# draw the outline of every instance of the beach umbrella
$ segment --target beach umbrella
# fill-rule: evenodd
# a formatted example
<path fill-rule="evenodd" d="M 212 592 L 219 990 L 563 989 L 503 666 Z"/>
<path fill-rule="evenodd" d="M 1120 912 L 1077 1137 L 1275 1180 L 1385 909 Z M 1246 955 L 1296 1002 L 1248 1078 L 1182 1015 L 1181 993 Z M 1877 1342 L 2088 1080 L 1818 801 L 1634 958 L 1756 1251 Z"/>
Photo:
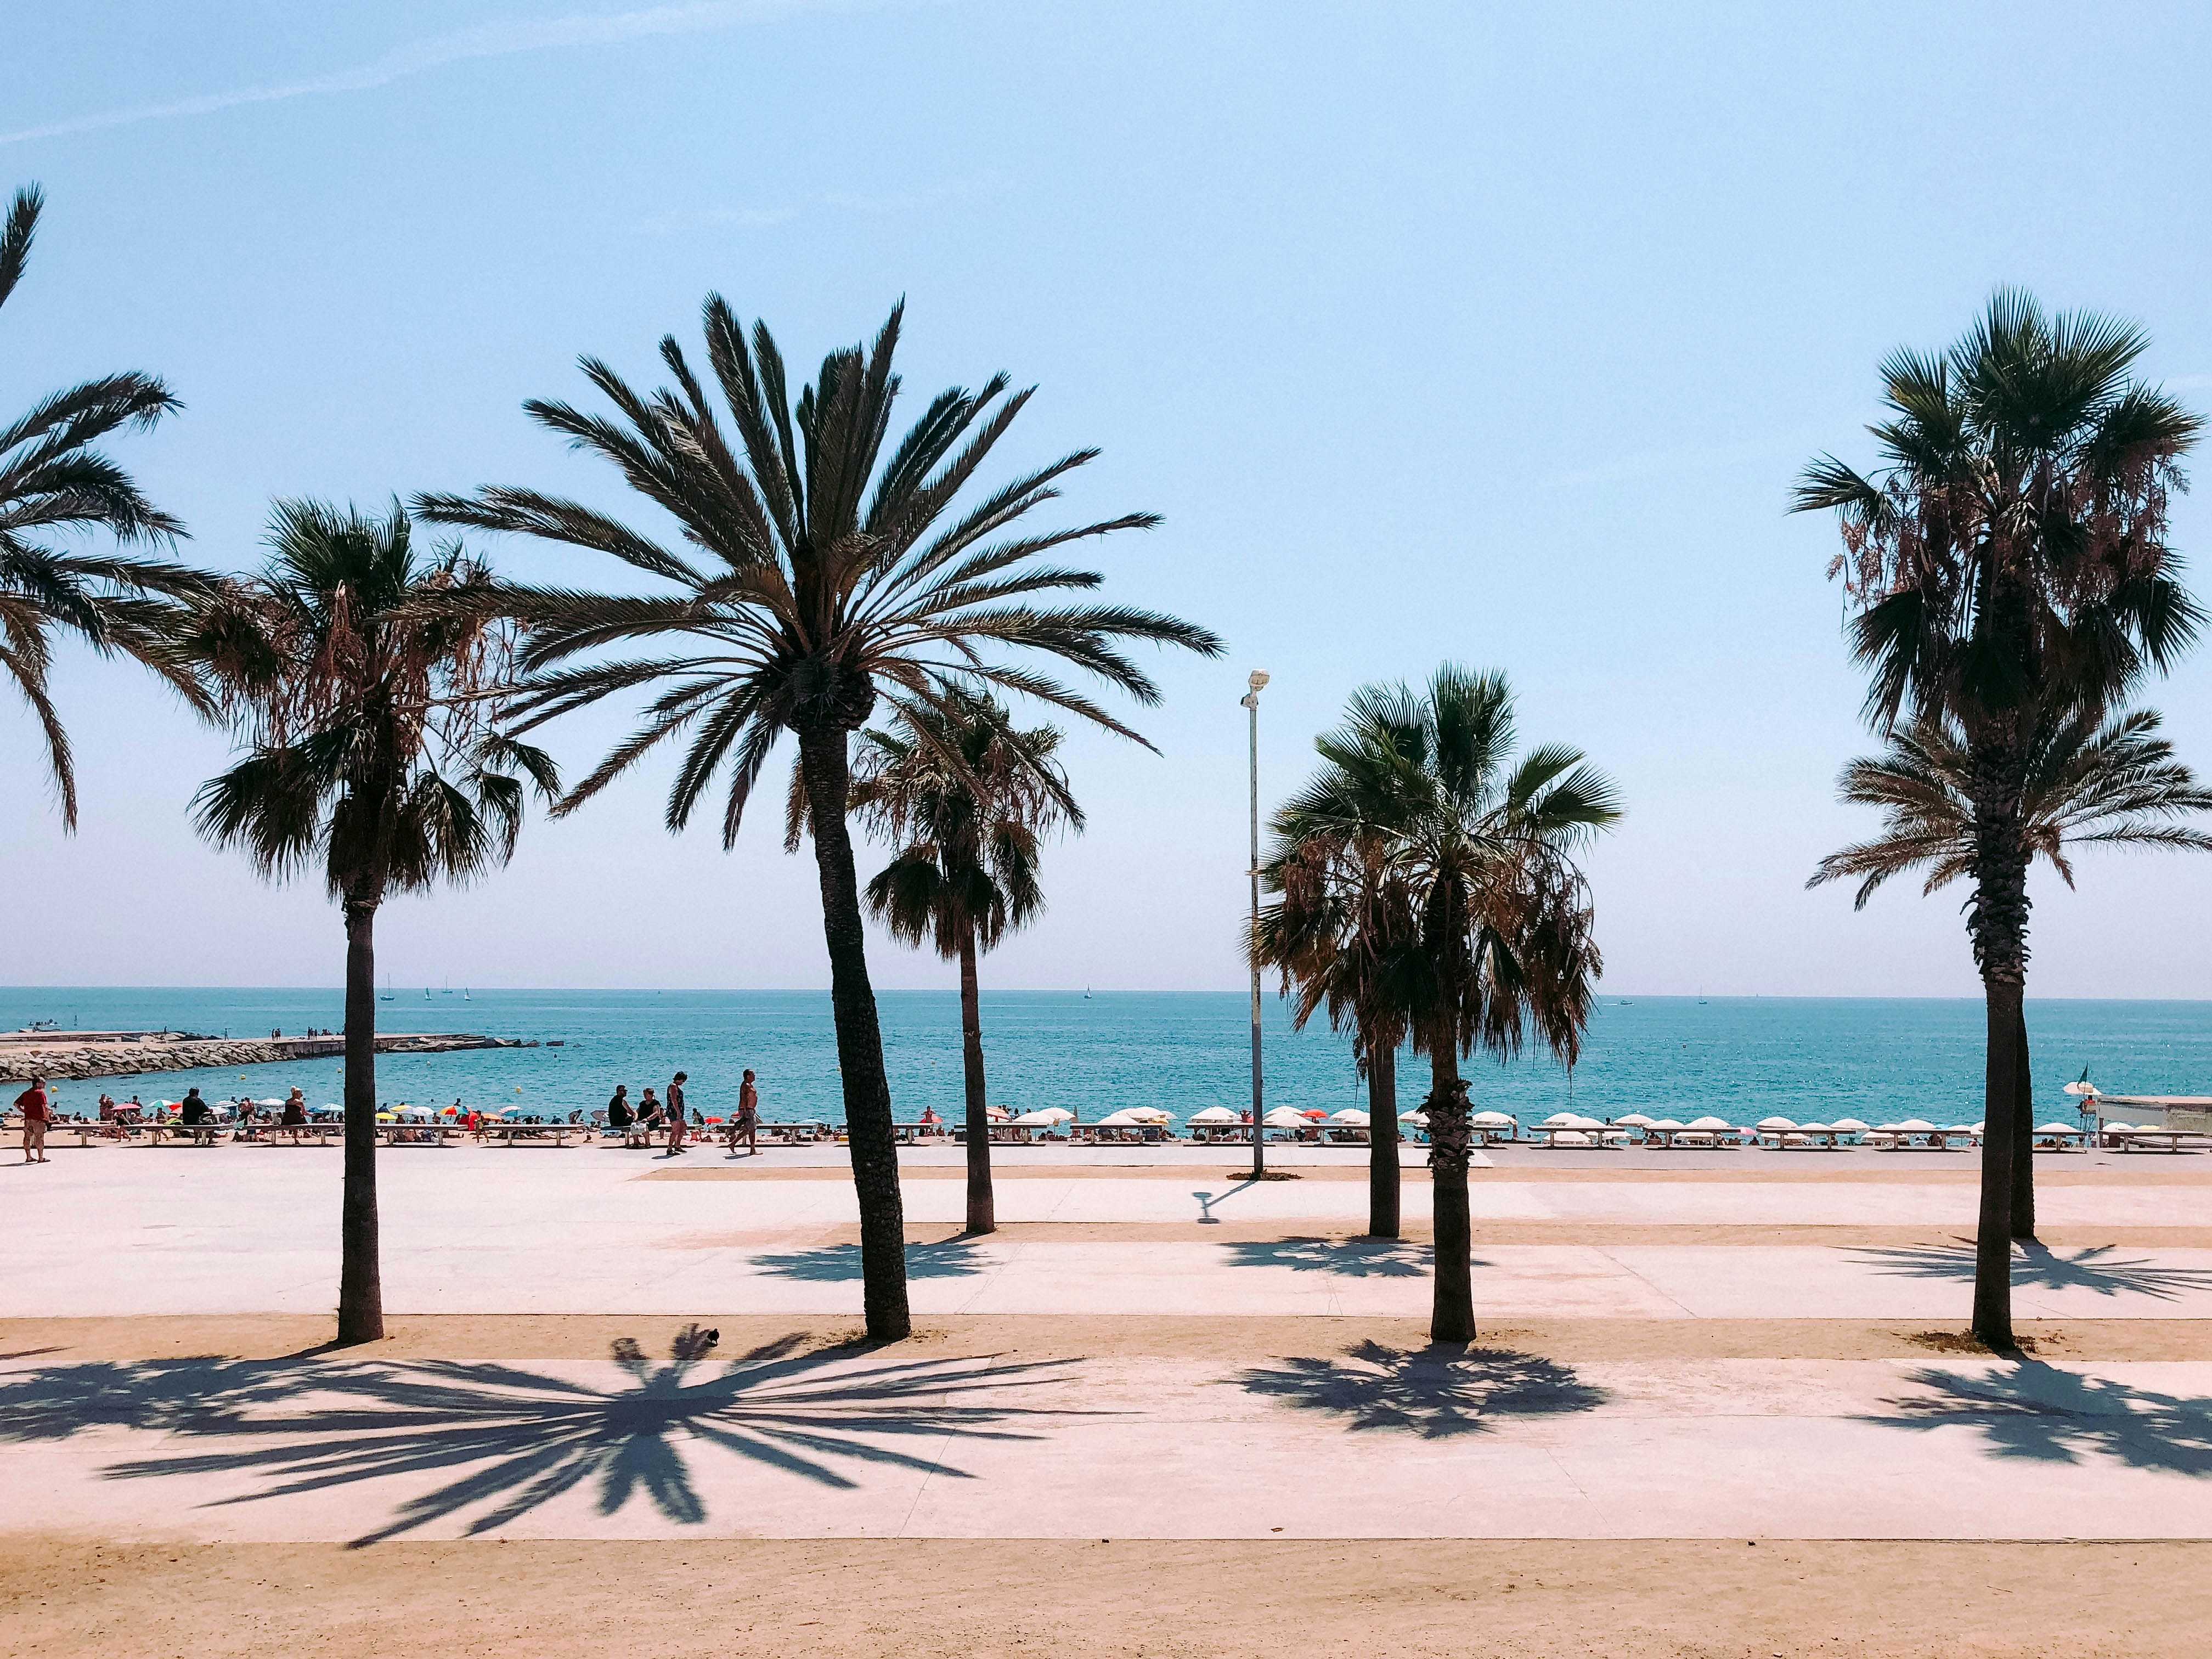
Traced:
<path fill-rule="evenodd" d="M 1009 1121 L 1012 1115 L 1008 1109 L 1003 1107 L 986 1105 L 987 1121 L 1002 1122 Z"/>
<path fill-rule="evenodd" d="M 1586 1132 L 1561 1128 L 1553 1135 L 1553 1146 L 1586 1146 L 1591 1144 L 1589 1136 Z"/>
<path fill-rule="evenodd" d="M 1947 1134 L 1970 1134 L 1982 1133 L 1982 1126 L 1978 1125 L 1971 1129 L 1963 1125 L 1954 1125 L 1948 1127 L 1942 1132 Z"/>
<path fill-rule="evenodd" d="M 375 1121 L 381 1122 L 388 1122 L 395 1121 L 397 1115 L 388 1112 L 375 1113 Z"/>
<path fill-rule="evenodd" d="M 2099 1092 L 2097 1086 L 2085 1080 L 2064 1085 L 2063 1091 L 2069 1096 L 2082 1097 L 2095 1097 Z"/>
<path fill-rule="evenodd" d="M 2040 1126 L 2033 1132 L 2039 1134 L 2079 1135 L 2081 1132 L 2078 1126 L 2070 1126 L 2053 1121 Z M 2105 1126 L 2107 1131 L 2125 1130 L 2129 1126 L 2117 1123 L 2109 1123 Z"/>
<path fill-rule="evenodd" d="M 1697 1131 L 1725 1131 L 1733 1127 L 1719 1118 L 1708 1115 L 1692 1121 L 1686 1126 L 1688 1129 Z"/>
<path fill-rule="evenodd" d="M 1047 1127 L 1072 1120 L 1073 1114 L 1063 1109 L 1048 1108 L 1034 1110 L 1021 1115 L 1012 1120 L 1014 1125 L 1021 1127 Z"/>
<path fill-rule="evenodd" d="M 1356 1127 L 1370 1127 L 1370 1115 L 1368 1112 L 1352 1109 L 1344 1109 L 1329 1115 L 1329 1121 Z"/>
<path fill-rule="evenodd" d="M 1838 1119 L 1832 1127 L 1836 1131 L 1841 1133 L 1865 1133 L 1869 1127 L 1864 1122 L 1854 1118 Z"/>
<path fill-rule="evenodd" d="M 1653 1127 L 1654 1121 L 1639 1113 L 1632 1113 L 1620 1117 L 1614 1120 L 1616 1126 L 1639 1128 Z"/>
<path fill-rule="evenodd" d="M 1573 1117 L 1565 1127 L 1578 1131 L 1601 1131 L 1607 1127 L 1601 1121 L 1587 1116 L 1577 1115 Z"/>
<path fill-rule="evenodd" d="M 1224 1107 L 1216 1106 L 1204 1109 L 1192 1115 L 1186 1121 L 1194 1125 L 1216 1125 L 1237 1123 L 1241 1121 L 1237 1114 Z"/>
<path fill-rule="evenodd" d="M 1427 1127 L 1429 1122 L 1428 1115 L 1423 1112 L 1417 1109 L 1400 1114 L 1400 1121 L 1411 1123 L 1419 1127 Z"/>
<path fill-rule="evenodd" d="M 1785 1117 L 1771 1116 L 1759 1121 L 1755 1127 L 1760 1130 L 1790 1132 L 1797 1131 L 1800 1126 Z"/>
<path fill-rule="evenodd" d="M 1802 1133 L 1832 1133 L 1837 1132 L 1838 1127 L 1815 1121 L 1808 1121 L 1796 1126 L 1797 1132 Z"/>
<path fill-rule="evenodd" d="M 1123 1109 L 1130 1115 L 1140 1122 L 1164 1124 L 1171 1121 L 1172 1115 L 1162 1109 L 1146 1107 Z"/>
<path fill-rule="evenodd" d="M 1492 1110 L 1487 1110 L 1472 1114 L 1469 1119 L 1470 1125 L 1485 1127 L 1515 1126 L 1516 1120 L 1510 1115 Z M 1419 1116 L 1417 1111 L 1401 1115 L 1401 1121 Z"/>
<path fill-rule="evenodd" d="M 1583 1121 L 1575 1113 L 1562 1111 L 1553 1115 L 1544 1120 L 1543 1127 L 1573 1127 Z"/>
<path fill-rule="evenodd" d="M 1263 1122 L 1271 1127 L 1305 1127 L 1307 1120 L 1301 1111 L 1286 1107 L 1279 1107 L 1267 1113 Z"/>
<path fill-rule="evenodd" d="M 1936 1133 L 1936 1126 L 1924 1120 L 1916 1118 L 1906 1120 L 1889 1127 L 1896 1133 Z"/>
<path fill-rule="evenodd" d="M 1680 1121 L 1670 1119 L 1665 1119 L 1648 1123 L 1644 1126 L 1649 1129 L 1663 1132 L 1678 1132 L 1685 1129 L 1687 1126 Z"/>

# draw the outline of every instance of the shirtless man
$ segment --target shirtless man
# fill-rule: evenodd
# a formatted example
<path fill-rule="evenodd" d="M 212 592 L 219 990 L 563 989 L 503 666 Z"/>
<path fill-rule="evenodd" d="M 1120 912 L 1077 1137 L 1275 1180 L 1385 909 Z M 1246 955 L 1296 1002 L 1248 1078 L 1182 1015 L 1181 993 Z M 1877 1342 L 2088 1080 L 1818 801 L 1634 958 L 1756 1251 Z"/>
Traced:
<path fill-rule="evenodd" d="M 746 1069 L 743 1074 L 737 1113 L 729 1130 L 729 1149 L 734 1153 L 738 1138 L 741 1134 L 746 1145 L 748 1156 L 757 1155 L 757 1139 L 758 1113 L 758 1095 L 753 1070 Z"/>
<path fill-rule="evenodd" d="M 46 1133 L 52 1113 L 51 1102 L 42 1078 L 33 1077 L 28 1087 L 13 1103 L 23 1118 L 24 1164 L 49 1162 L 46 1150 Z"/>

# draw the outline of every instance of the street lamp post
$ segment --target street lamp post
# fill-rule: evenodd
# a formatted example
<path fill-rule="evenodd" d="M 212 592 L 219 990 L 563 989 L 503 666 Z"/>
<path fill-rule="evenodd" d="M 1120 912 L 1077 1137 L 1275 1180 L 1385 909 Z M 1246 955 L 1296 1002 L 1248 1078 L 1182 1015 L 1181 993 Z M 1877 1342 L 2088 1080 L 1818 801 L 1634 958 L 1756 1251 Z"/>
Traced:
<path fill-rule="evenodd" d="M 1248 677 L 1249 693 L 1240 702 L 1249 712 L 1249 870 L 1250 940 L 1256 946 L 1260 898 L 1260 862 L 1259 794 L 1257 775 L 1257 720 L 1260 692 L 1270 681 L 1267 673 L 1255 670 Z M 1255 953 L 1250 962 L 1250 1015 L 1252 1093 L 1252 1176 L 1255 1180 L 1264 1174 L 1264 1146 L 1261 1024 L 1261 972 Z"/>

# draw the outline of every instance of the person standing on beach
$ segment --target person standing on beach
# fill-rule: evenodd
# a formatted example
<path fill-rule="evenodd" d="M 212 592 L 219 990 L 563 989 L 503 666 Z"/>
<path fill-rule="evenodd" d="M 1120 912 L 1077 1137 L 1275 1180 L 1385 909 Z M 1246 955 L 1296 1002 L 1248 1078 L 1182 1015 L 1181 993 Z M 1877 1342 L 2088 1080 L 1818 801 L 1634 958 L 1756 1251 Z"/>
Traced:
<path fill-rule="evenodd" d="M 49 1162 L 46 1150 L 46 1132 L 52 1111 L 51 1102 L 42 1078 L 33 1077 L 28 1087 L 13 1103 L 23 1119 L 23 1146 L 25 1164 Z"/>
<path fill-rule="evenodd" d="M 734 1152 L 738 1138 L 741 1133 L 747 1146 L 747 1156 L 757 1155 L 757 1139 L 758 1109 L 758 1095 L 753 1070 L 746 1068 L 743 1074 L 736 1116 L 730 1133 L 730 1148 Z"/>
<path fill-rule="evenodd" d="M 684 1138 L 687 1127 L 684 1085 L 689 1073 L 680 1071 L 676 1073 L 666 1091 L 665 1111 L 669 1122 L 668 1153 L 673 1156 L 684 1151 Z"/>

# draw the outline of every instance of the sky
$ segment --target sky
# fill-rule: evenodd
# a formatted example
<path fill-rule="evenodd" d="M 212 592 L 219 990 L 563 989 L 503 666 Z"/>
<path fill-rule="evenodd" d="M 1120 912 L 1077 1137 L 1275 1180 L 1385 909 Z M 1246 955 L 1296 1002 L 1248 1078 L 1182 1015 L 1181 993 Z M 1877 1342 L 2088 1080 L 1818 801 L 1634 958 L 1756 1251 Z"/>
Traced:
<path fill-rule="evenodd" d="M 1955 892 L 1803 890 L 1817 858 L 1874 825 L 1832 798 L 1838 766 L 1870 746 L 1842 640 L 1832 524 L 1785 512 L 1793 474 L 1822 451 L 1866 464 L 1881 357 L 1954 339 L 1999 283 L 2140 321 L 2154 339 L 2143 374 L 2212 408 L 2208 16 L 2193 7 L 1112 3 L 683 3 L 623 11 L 618 0 L 175 5 L 117 3 L 17 16 L 0 70 L 0 186 L 39 180 L 50 203 L 27 276 L 0 317 L 0 412 L 82 377 L 128 366 L 162 374 L 186 410 L 112 447 L 217 568 L 257 564 L 272 497 L 385 504 L 396 494 L 516 483 L 578 495 L 666 532 L 605 472 L 526 421 L 526 398 L 588 398 L 574 360 L 588 352 L 651 384 L 663 334 L 693 346 L 707 293 L 767 321 L 796 364 L 869 336 L 904 295 L 907 406 L 1003 369 L 1040 392 L 1000 450 L 1007 468 L 1099 447 L 1061 504 L 1069 521 L 1152 510 L 1164 525 L 1091 545 L 1111 596 L 1202 622 L 1229 642 L 1224 658 L 1159 657 L 1160 707 L 1127 713 L 1158 750 L 1078 732 L 1065 750 L 1090 828 L 1048 852 L 1049 912 L 985 966 L 1000 988 L 1233 988 L 1246 887 L 1245 674 L 1261 667 L 1261 796 L 1287 794 L 1353 689 L 1457 661 L 1510 675 L 1526 738 L 1577 744 L 1620 783 L 1628 816 L 1589 858 L 1609 994 L 1969 995 L 1977 990 Z M 331 985 L 343 978 L 340 921 L 316 883 L 273 889 L 191 833 L 187 804 L 229 751 L 137 669 L 68 651 L 55 690 L 80 750 L 82 828 L 64 835 L 27 715 L 0 696 L 0 980 L 18 984 Z M 512 866 L 472 888 L 386 907 L 380 961 L 403 985 L 797 988 L 827 984 L 814 873 L 764 813 L 725 854 L 711 824 L 678 838 L 660 827 L 667 768 L 644 769 L 568 819 L 530 823 Z M 2038 873 L 2032 993 L 2051 996 L 2212 998 L 2212 858 L 2090 854 L 2075 892 Z M 2184 758 L 2212 769 L 2212 641 L 2149 694 Z M 612 581 L 614 562 L 494 539 L 479 550 L 523 580 Z M 574 772 L 629 725 L 620 708 L 548 733 Z M 871 961 L 884 986 L 949 985 L 947 967 L 876 939 Z M 2176 501 L 2176 544 L 2197 554 L 2212 530 L 2203 495 Z"/>

